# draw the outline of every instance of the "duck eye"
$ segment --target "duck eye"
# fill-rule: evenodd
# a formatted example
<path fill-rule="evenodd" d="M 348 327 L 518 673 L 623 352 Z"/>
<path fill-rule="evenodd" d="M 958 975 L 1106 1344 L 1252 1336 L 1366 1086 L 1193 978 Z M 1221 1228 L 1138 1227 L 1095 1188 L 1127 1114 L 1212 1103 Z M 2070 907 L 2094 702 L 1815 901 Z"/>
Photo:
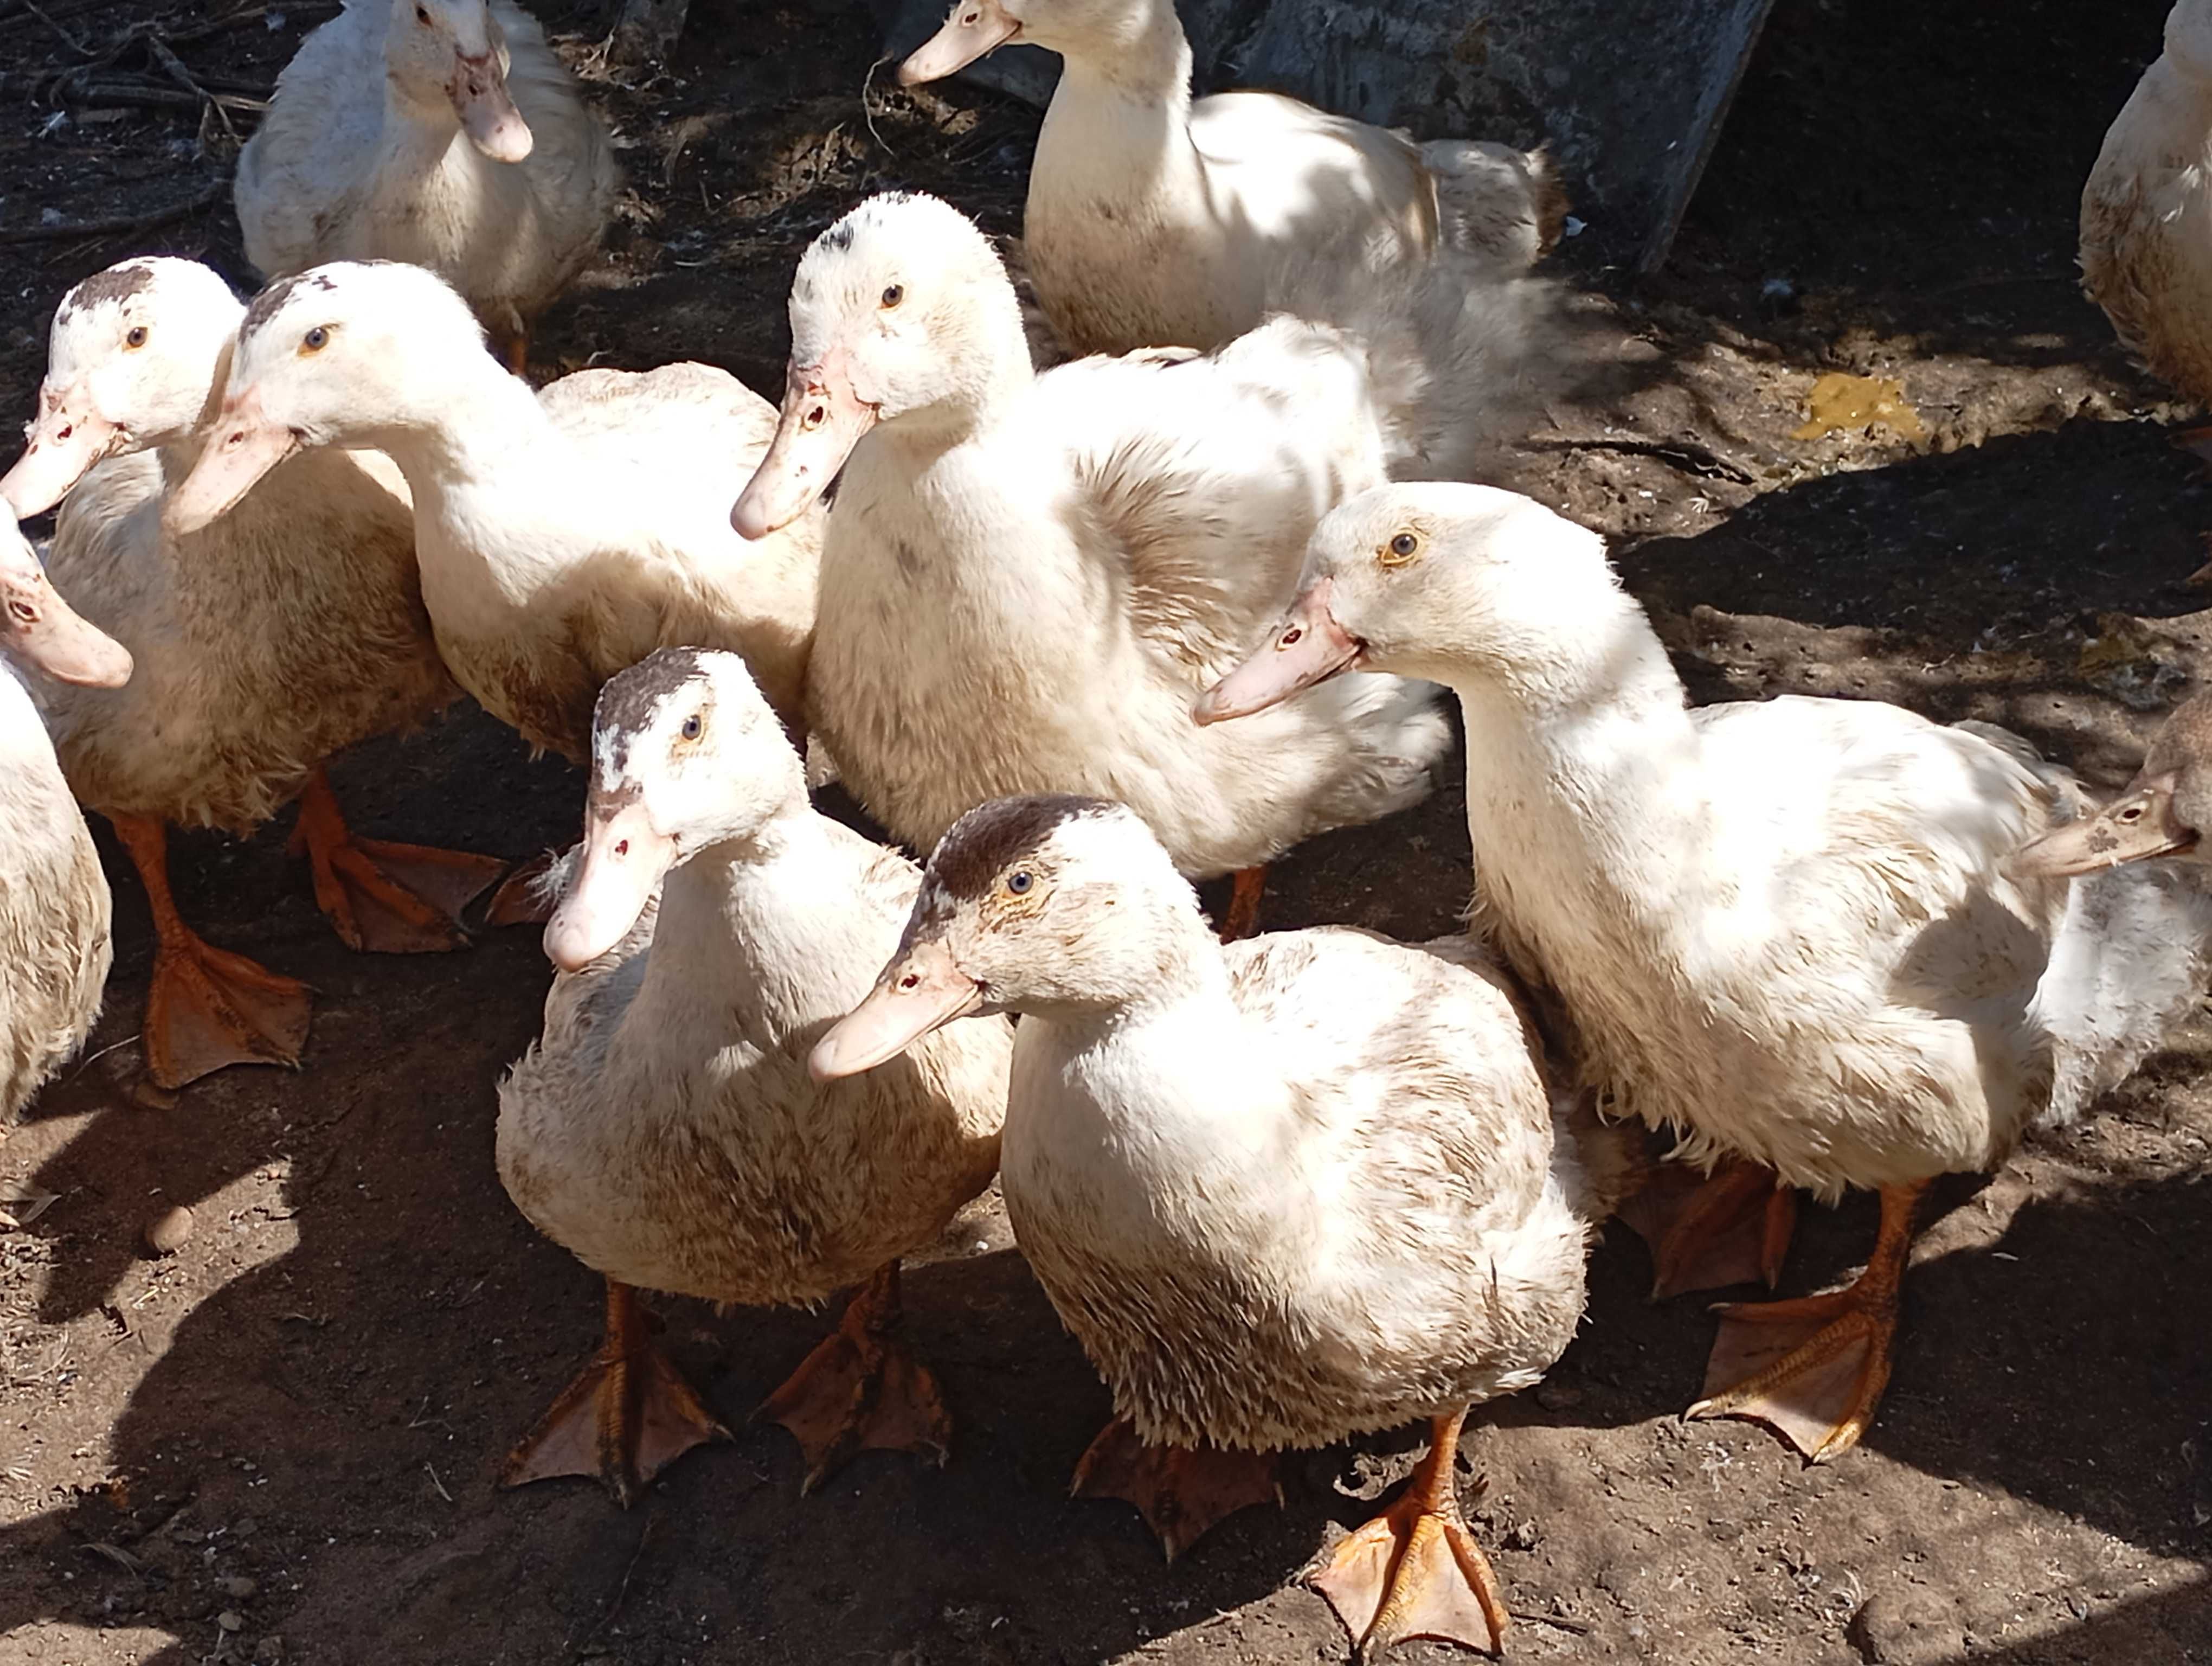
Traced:
<path fill-rule="evenodd" d="M 418 24 L 428 27 L 434 21 L 427 8 L 418 4 L 415 9 L 415 15 Z"/>
<path fill-rule="evenodd" d="M 128 349 L 134 350 L 143 347 L 149 333 L 144 325 L 135 325 L 129 330 L 125 337 L 125 344 Z"/>
<path fill-rule="evenodd" d="M 329 330 L 325 326 L 313 326 L 302 337 L 302 352 L 318 352 L 326 346 L 330 337 Z"/>
<path fill-rule="evenodd" d="M 686 717 L 681 727 L 682 737 L 688 741 L 699 739 L 703 729 L 702 720 L 699 714 L 694 714 Z"/>
<path fill-rule="evenodd" d="M 1394 536 L 1384 547 L 1381 558 L 1385 565 L 1397 565 L 1411 560 L 1420 551 L 1420 539 L 1417 534 L 1409 531 L 1401 531 Z"/>
<path fill-rule="evenodd" d="M 896 307 L 903 299 L 903 285 L 894 283 L 885 288 L 881 295 L 881 306 L 886 309 Z"/>
<path fill-rule="evenodd" d="M 1034 877 L 1028 870 L 1017 870 L 1008 875 L 1006 880 L 1006 890 L 1012 894 L 1018 896 L 1026 894 L 1033 888 Z"/>

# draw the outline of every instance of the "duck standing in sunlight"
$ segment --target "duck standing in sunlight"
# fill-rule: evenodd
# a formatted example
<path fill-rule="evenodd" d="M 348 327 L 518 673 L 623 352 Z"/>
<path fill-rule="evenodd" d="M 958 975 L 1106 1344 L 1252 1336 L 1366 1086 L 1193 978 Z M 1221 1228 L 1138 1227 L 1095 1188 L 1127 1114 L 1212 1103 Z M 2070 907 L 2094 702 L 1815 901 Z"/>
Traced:
<path fill-rule="evenodd" d="M 307 987 L 204 942 L 179 916 L 167 887 L 167 826 L 216 826 L 243 835 L 298 797 L 298 842 L 310 860 L 318 903 L 349 947 L 377 952 L 434 952 L 466 947 L 459 911 L 505 869 L 495 858 L 359 837 L 349 829 L 325 774 L 325 760 L 358 741 L 421 725 L 457 697 L 422 609 L 406 489 L 387 459 L 368 453 L 318 452 L 275 467 L 219 526 L 179 535 L 162 526 L 163 496 L 193 469 L 244 308 L 215 272 L 191 260 L 140 258 L 82 282 L 58 305 L 52 328 L 49 365 L 25 453 L 0 483 L 0 494 L 26 515 L 64 502 L 48 562 L 59 584 L 137 659 L 137 672 L 124 688 L 59 690 L 46 706 L 62 766 L 79 800 L 111 818 L 146 887 L 158 939 L 143 1045 L 152 1079 L 171 1088 L 233 1063 L 297 1064 L 311 1018 Z"/>
<path fill-rule="evenodd" d="M 1518 969 L 1558 994 L 1588 1079 L 1619 1111 L 1674 1130 L 1693 1160 L 1741 1154 L 1830 1201 L 1850 1186 L 1881 1189 L 1881 1230 L 1868 1268 L 1846 1289 L 1791 1301 L 1727 1305 L 1697 1416 L 1747 1416 L 1771 1424 L 1816 1462 L 1850 1449 L 1866 1431 L 1888 1377 L 1916 1202 L 1936 1175 L 1995 1167 L 2032 1127 L 2068 1122 L 2129 1071 L 2196 1002 L 2212 951 L 2212 897 L 2171 873 L 2128 869 L 2070 884 L 2009 873 L 2014 851 L 2086 809 L 2075 781 L 2003 730 L 1940 726 L 1885 702 L 1790 696 L 1690 710 L 1660 640 L 1608 566 L 1601 538 L 1521 496 L 1482 487 L 1433 485 L 1372 491 L 1330 514 L 1311 540 L 1302 593 L 1275 638 L 1200 702 L 1201 722 L 1235 717 L 1347 670 L 1371 666 L 1443 681 L 1460 695 L 1468 737 L 1468 813 L 1480 924 Z"/>
<path fill-rule="evenodd" d="M 215 522 L 267 471 L 302 448 L 370 445 L 391 456 L 411 490 L 422 595 L 446 664 L 469 694 L 532 745 L 581 764 L 590 757 L 593 702 L 604 681 L 662 646 L 694 645 L 738 651 L 793 734 L 804 736 L 803 684 L 813 623 L 821 514 L 799 513 L 776 535 L 750 542 L 732 532 L 728 504 L 768 448 L 775 410 L 724 371 L 686 362 L 639 374 L 594 368 L 562 378 L 537 394 L 499 368 L 462 298 L 428 271 L 404 264 L 338 263 L 274 283 L 252 302 L 241 326 L 226 394 L 196 471 L 169 497 L 168 525 L 186 531 Z"/>
<path fill-rule="evenodd" d="M 544 939 L 559 972 L 546 1003 L 544 1036 L 502 1082 L 496 1152 L 502 1183 L 532 1223 L 609 1280 L 606 1343 L 508 1461 L 507 1484 L 576 1473 L 600 1475 L 627 1505 L 665 1462 L 722 1431 L 648 1336 L 633 1286 L 745 1304 L 811 1304 L 857 1284 L 841 1324 L 762 1408 L 800 1439 L 811 1487 L 859 1449 L 880 1446 L 945 1457 L 951 1426 L 933 1377 L 896 1339 L 899 1258 L 931 1243 L 995 1172 L 1012 1038 L 996 1017 L 951 1025 L 896 1070 L 825 1086 L 809 1079 L 806 1057 L 828 1025 L 861 999 L 892 950 L 920 880 L 914 866 L 811 808 L 801 759 L 735 654 L 667 648 L 609 681 L 598 702 L 585 838 Z"/>
<path fill-rule="evenodd" d="M 11 514 L 0 503 L 0 1141 L 15 1115 L 57 1067 L 78 1051 L 97 1018 L 112 958 L 110 892 L 85 822 L 63 775 L 39 710 L 15 667 L 63 684 L 114 687 L 128 681 L 133 667 L 129 652 L 80 618 L 57 593 Z"/>
<path fill-rule="evenodd" d="M 517 374 L 525 365 L 529 324 L 571 279 L 599 241 L 620 184 L 609 137 L 532 16 L 506 0 L 347 0 L 343 12 L 311 33 L 279 78 L 272 104 L 239 158 L 234 196 L 248 258 L 269 278 L 339 259 L 394 259 L 430 267 L 453 283 L 492 331 Z"/>
<path fill-rule="evenodd" d="M 1267 92 L 1231 92 L 1192 100 L 1192 53 L 1171 0 L 957 0 L 940 33 L 905 60 L 899 76 L 908 86 L 941 78 L 1010 41 L 1037 46 L 1060 54 L 1063 69 L 1039 135 L 1024 211 L 1023 252 L 1042 305 L 1073 351 L 1119 353 L 1170 344 L 1212 350 L 1252 329 L 1273 310 L 1346 323 L 1336 310 L 1380 275 L 1447 259 L 1460 283 L 1501 283 L 1524 271 L 1560 238 L 1566 202 L 1546 155 L 1491 143 L 1451 138 L 1419 146 L 1403 136 Z"/>
<path fill-rule="evenodd" d="M 856 794 L 896 836 L 924 851 L 974 804 L 1014 793 L 1075 790 L 1128 802 L 1192 877 L 1239 873 L 1231 933 L 1250 927 L 1261 865 L 1304 836 L 1376 818 L 1419 800 L 1450 736 L 1431 690 L 1390 678 L 1364 678 L 1281 709 L 1264 731 L 1200 733 L 1187 721 L 1188 702 L 1278 611 L 1294 581 L 1298 548 L 1320 513 L 1341 496 L 1383 477 L 1384 453 L 1362 357 L 1332 331 L 1280 319 L 1209 358 L 1178 352 L 1085 362 L 1033 374 L 1013 289 L 992 246 L 963 215 L 933 197 L 896 194 L 869 199 L 819 236 L 799 264 L 790 299 L 793 346 L 781 426 L 732 517 L 751 537 L 802 518 L 843 471 L 823 544 L 817 641 L 808 678 L 810 715 Z"/>
<path fill-rule="evenodd" d="M 964 815 L 932 855 L 899 951 L 866 1001 L 821 1040 L 812 1067 L 833 1080 L 867 1070 L 968 1012 L 1018 1012 L 1003 1146 L 1002 1187 L 1018 1240 L 1057 1311 L 1112 1389 L 1117 1416 L 1078 1468 L 1077 1489 L 1136 1501 L 1173 1554 L 1226 1511 L 1273 1494 L 1269 1455 L 1426 1419 L 1432 1446 L 1400 1500 L 1345 1541 L 1315 1578 L 1368 1659 L 1402 1637 L 1431 1636 L 1497 1648 L 1509 1625 L 1504 1595 L 1457 1505 L 1452 1470 L 1468 1409 L 1537 1382 L 1571 1339 L 1583 1308 L 1585 1254 L 1608 1186 L 1632 1172 L 1620 1134 L 1554 1116 L 1530 1029 L 1501 974 L 1464 938 L 1414 947 L 1346 927 L 1275 933 L 1223 945 L 1158 841 L 1127 807 L 1065 796 L 1003 800 Z"/>
<path fill-rule="evenodd" d="M 2107 132 L 2080 202 L 2080 258 L 2085 291 L 2109 318 L 2123 345 L 2152 373 L 2191 399 L 2212 405 L 2212 173 L 2206 161 L 2212 147 L 2212 0 L 2179 0 L 2165 21 L 2163 52 L 2149 67 Z M 2212 428 L 2183 436 L 2190 448 L 2212 462 Z"/>

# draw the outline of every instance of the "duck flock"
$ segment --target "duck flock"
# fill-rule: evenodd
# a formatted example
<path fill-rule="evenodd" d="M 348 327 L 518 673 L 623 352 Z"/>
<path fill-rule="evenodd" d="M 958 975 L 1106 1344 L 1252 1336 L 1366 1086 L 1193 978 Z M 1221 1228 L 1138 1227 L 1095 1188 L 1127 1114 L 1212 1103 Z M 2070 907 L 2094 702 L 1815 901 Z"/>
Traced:
<path fill-rule="evenodd" d="M 899 1267 L 997 1178 L 1022 1252 L 1114 1395 L 1074 1490 L 1136 1503 L 1172 1554 L 1233 1510 L 1274 1498 L 1273 1455 L 1425 1420 L 1431 1447 L 1402 1494 L 1310 1574 L 1364 1658 L 1413 1635 L 1500 1647 L 1509 1602 L 1455 1499 L 1451 1462 L 1469 1409 L 1539 1381 L 1577 1331 L 1596 1229 L 1627 1205 L 1669 1291 L 1778 1277 L 1797 1191 L 1879 1190 L 1881 1225 L 1865 1271 L 1839 1291 L 1723 1307 L 1698 1417 L 1757 1419 L 1822 1462 L 1863 1438 L 1888 1380 L 1917 1201 L 1937 1175 L 1991 1170 L 2032 1130 L 2080 1118 L 2201 1001 L 2212 964 L 2200 830 L 2212 825 L 2212 696 L 2178 709 L 2128 789 L 2105 808 L 2016 735 L 1868 701 L 1795 697 L 1695 708 L 1597 536 L 1481 476 L 1530 426 L 1573 352 L 1563 289 L 1543 270 L 1566 206 L 1546 157 L 1471 138 L 1421 143 L 1263 92 L 1190 99 L 1191 54 L 1170 0 L 963 0 L 900 74 L 927 82 L 1012 41 L 1061 55 L 1015 250 L 932 196 L 873 196 L 820 233 L 795 269 L 781 407 L 700 363 L 524 380 L 531 322 L 590 259 L 618 189 L 609 138 L 531 18 L 506 0 L 356 0 L 303 44 L 236 171 L 246 250 L 270 282 L 246 301 L 191 260 L 129 258 L 62 296 L 26 449 L 0 485 L 16 518 L 59 508 L 50 544 L 0 533 L 0 1113 L 12 1116 L 85 1039 L 110 966 L 110 896 L 81 808 L 109 818 L 149 896 L 157 945 L 142 1047 L 165 1088 L 240 1062 L 299 1063 L 312 1015 L 307 987 L 201 939 L 170 897 L 167 828 L 252 829 L 294 801 L 319 907 L 350 947 L 451 950 L 501 862 L 352 833 L 324 769 L 346 746 L 418 725 L 461 695 L 588 773 L 580 842 L 498 895 L 497 918 L 541 920 L 554 973 L 541 1036 L 501 1085 L 496 1165 L 516 1207 L 606 1280 L 606 1340 L 507 1459 L 509 1483 L 584 1474 L 631 1503 L 669 1462 L 726 1432 L 656 1344 L 640 1289 L 750 1305 L 848 1300 L 840 1322 L 763 1408 L 803 1444 L 810 1487 L 862 1447 L 946 1457 L 953 1412 L 900 1328 Z M 2084 272 L 2129 346 L 2187 395 L 2212 400 L 2212 0 L 2182 0 L 2083 197 Z M 1473 864 L 1468 934 L 1408 945 L 1344 924 L 1253 936 L 1264 866 L 1303 839 L 1414 804 L 1452 751 L 1461 713 Z M 812 805 L 836 778 L 896 843 L 877 844 Z M 1234 876 L 1218 933 L 1190 882 Z"/>

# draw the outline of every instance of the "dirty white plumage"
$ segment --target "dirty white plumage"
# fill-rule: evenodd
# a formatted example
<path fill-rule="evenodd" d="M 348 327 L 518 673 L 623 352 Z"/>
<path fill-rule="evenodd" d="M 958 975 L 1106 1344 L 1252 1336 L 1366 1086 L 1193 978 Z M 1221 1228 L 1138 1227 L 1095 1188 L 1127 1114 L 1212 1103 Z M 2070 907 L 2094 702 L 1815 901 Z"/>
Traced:
<path fill-rule="evenodd" d="M 2010 875 L 2007 860 L 2027 841 L 2081 812 L 2078 787 L 2014 736 L 1977 725 L 1943 727 L 1883 702 L 1791 697 L 1690 710 L 1658 637 L 1609 569 L 1601 539 L 1526 499 L 1488 488 L 1440 485 L 1387 489 L 1348 503 L 1317 531 L 1307 561 L 1308 596 L 1326 580 L 1328 611 L 1370 664 L 1447 682 L 1460 696 L 1469 735 L 1468 800 L 1480 921 L 1517 966 L 1556 988 L 1577 1028 L 1587 1073 L 1620 1110 L 1678 1132 L 1692 1157 L 1741 1152 L 1823 1197 L 1995 1166 L 2031 1127 L 2068 1121 L 2137 1063 L 2196 1000 L 2212 964 L 2212 900 L 2189 874 L 2154 866 L 2069 882 Z M 1413 553 L 1377 561 L 1403 533 Z"/>
<path fill-rule="evenodd" d="M 669 865 L 656 906 L 635 889 L 636 922 L 608 952 L 555 978 L 542 1036 L 501 1085 L 497 1163 L 510 1196 L 540 1231 L 616 1281 L 736 1304 L 811 1304 L 933 1240 L 957 1208 L 988 1186 L 996 1164 L 1011 1036 L 1002 1018 L 956 1024 L 900 1066 L 827 1085 L 809 1079 L 806 1055 L 824 1026 L 861 999 L 895 948 L 919 879 L 912 864 L 811 810 L 799 757 L 735 655 L 667 650 L 611 683 L 601 706 L 581 884 L 629 885 L 602 845 L 635 827 L 624 860 Z M 549 930 L 549 947 L 574 937 L 589 953 L 588 927 L 611 919 L 596 890 L 566 902 Z M 688 741 L 683 726 L 702 715 L 702 736 Z"/>
<path fill-rule="evenodd" d="M 404 484 L 386 459 L 337 450 L 301 454 L 279 465 L 220 524 L 183 537 L 164 532 L 161 496 L 190 471 L 202 448 L 197 430 L 217 396 L 243 307 L 214 272 L 190 260 L 146 258 L 125 262 L 78 285 L 58 307 L 32 448 L 8 477 L 4 490 L 27 513 L 68 492 L 47 560 L 56 587 L 134 655 L 137 672 L 123 688 L 56 688 L 45 702 L 62 764 L 79 800 L 101 811 L 246 833 L 296 795 L 315 766 L 356 741 L 421 724 L 457 696 L 432 638 L 416 577 L 410 514 Z"/>
<path fill-rule="evenodd" d="M 272 105 L 240 156 L 234 196 L 249 259 L 269 277 L 337 259 L 393 259 L 426 265 L 451 281 L 491 328 L 512 341 L 567 283 L 596 246 L 612 209 L 619 179 L 607 135 L 529 14 L 503 0 L 351 0 L 343 12 L 311 33 L 280 77 Z"/>
<path fill-rule="evenodd" d="M 1012 793 L 1073 790 L 1126 800 L 1147 820 L 1183 871 L 1199 877 L 1260 864 L 1314 832 L 1378 818 L 1419 800 L 1449 737 L 1430 690 L 1383 678 L 1352 678 L 1242 731 L 1200 731 L 1186 716 L 1191 695 L 1240 654 L 1286 597 L 1304 536 L 1333 502 L 1382 477 L 1382 444 L 1361 356 L 1331 331 L 1280 319 L 1209 358 L 1174 352 L 1086 361 L 1033 375 L 1012 289 L 993 249 L 967 218 L 933 198 L 872 198 L 823 235 L 802 261 L 792 290 L 794 386 L 776 442 L 746 499 L 818 489 L 843 459 L 807 449 L 841 423 L 875 426 L 852 448 L 825 536 L 809 709 L 851 787 L 897 836 L 925 850 L 971 805 Z M 811 366 L 836 381 L 839 419 L 806 432 Z"/>
<path fill-rule="evenodd" d="M 2107 315 L 2124 347 L 2163 380 L 2191 398 L 2212 402 L 2212 0 L 2179 0 L 2166 20 L 2163 53 L 2151 64 L 2107 132 L 2081 200 L 2080 256 L 2085 289 Z"/>
<path fill-rule="evenodd" d="M 536 393 L 498 367 L 461 298 L 432 274 L 410 265 L 341 263 L 278 281 L 258 299 L 242 329 L 228 392 L 204 467 L 171 508 L 188 523 L 219 512 L 240 479 L 226 471 L 223 448 L 232 435 L 301 435 L 311 446 L 372 445 L 390 454 L 411 489 L 422 592 L 444 659 L 464 689 L 532 743 L 580 762 L 588 755 L 592 705 L 602 682 L 661 645 L 686 644 L 739 650 L 787 721 L 797 721 L 813 615 L 819 512 L 757 544 L 739 538 L 728 526 L 728 503 L 768 444 L 775 411 L 724 371 L 684 362 L 643 373 L 580 371 Z"/>

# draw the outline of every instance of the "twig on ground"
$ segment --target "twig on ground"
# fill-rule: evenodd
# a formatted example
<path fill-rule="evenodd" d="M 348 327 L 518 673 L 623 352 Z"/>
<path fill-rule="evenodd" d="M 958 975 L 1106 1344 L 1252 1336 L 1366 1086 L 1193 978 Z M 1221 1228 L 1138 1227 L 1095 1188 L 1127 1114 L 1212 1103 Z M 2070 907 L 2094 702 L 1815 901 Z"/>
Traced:
<path fill-rule="evenodd" d="M 89 58 L 96 56 L 89 48 L 62 26 L 50 12 L 38 4 L 36 0 L 22 0 L 23 6 L 29 14 L 42 22 L 67 46 L 80 56 Z"/>
<path fill-rule="evenodd" d="M 1527 442 L 1533 450 L 1601 450 L 1653 458 L 1684 471 L 1705 477 L 1724 479 L 1738 484 L 1753 484 L 1754 477 L 1749 471 L 1693 441 L 1659 441 L 1614 436 L 1584 436 L 1536 440 Z"/>
<path fill-rule="evenodd" d="M 230 183 L 227 178 L 212 181 L 190 198 L 145 214 L 101 220 L 15 228 L 0 228 L 0 245 L 70 240 L 75 239 L 132 234 L 173 223 L 216 203 L 228 192 Z"/>

